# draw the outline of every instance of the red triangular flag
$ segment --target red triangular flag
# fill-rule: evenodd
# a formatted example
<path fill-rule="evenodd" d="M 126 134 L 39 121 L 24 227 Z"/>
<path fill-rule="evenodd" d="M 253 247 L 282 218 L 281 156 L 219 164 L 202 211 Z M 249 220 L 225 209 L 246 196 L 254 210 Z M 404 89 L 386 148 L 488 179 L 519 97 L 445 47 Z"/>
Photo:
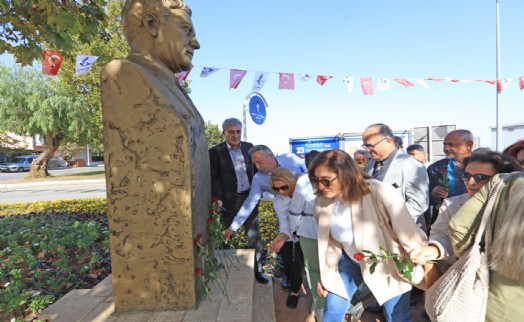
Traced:
<path fill-rule="evenodd" d="M 410 82 L 406 79 L 394 79 L 396 82 L 400 84 L 405 86 L 406 87 L 410 87 L 414 86 L 414 84 Z"/>
<path fill-rule="evenodd" d="M 374 95 L 373 80 L 372 78 L 360 78 L 361 86 L 362 90 L 364 95 Z"/>
<path fill-rule="evenodd" d="M 497 81 L 497 91 L 500 93 L 502 90 L 502 82 L 499 78 Z"/>
<path fill-rule="evenodd" d="M 524 76 L 520 76 L 519 79 L 519 84 L 520 90 L 524 90 Z"/>
<path fill-rule="evenodd" d="M 431 78 L 427 78 L 424 80 L 429 80 L 438 82 L 443 81 L 449 80 L 446 78 L 433 78 L 429 77 Z"/>
<path fill-rule="evenodd" d="M 294 74 L 290 73 L 279 73 L 279 89 L 287 89 L 294 90 Z"/>
<path fill-rule="evenodd" d="M 175 75 L 179 81 L 180 82 L 185 81 L 188 76 L 190 72 L 191 71 L 183 71 L 181 72 L 175 74 Z"/>
<path fill-rule="evenodd" d="M 317 78 L 317 84 L 318 82 L 321 86 L 325 84 L 326 81 L 334 77 L 332 76 L 324 76 L 318 75 Z"/>
<path fill-rule="evenodd" d="M 45 56 L 42 62 L 42 73 L 48 75 L 52 75 L 56 76 L 57 75 L 64 57 L 60 51 L 54 51 L 44 50 L 44 54 Z"/>
<path fill-rule="evenodd" d="M 237 89 L 238 86 L 245 75 L 246 75 L 247 71 L 243 70 L 231 69 L 230 72 L 230 89 L 232 88 Z"/>

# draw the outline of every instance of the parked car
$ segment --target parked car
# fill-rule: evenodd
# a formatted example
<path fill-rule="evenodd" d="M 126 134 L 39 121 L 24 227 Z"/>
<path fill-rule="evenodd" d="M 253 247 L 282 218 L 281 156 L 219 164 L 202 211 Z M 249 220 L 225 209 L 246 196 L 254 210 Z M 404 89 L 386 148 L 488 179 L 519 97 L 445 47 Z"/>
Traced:
<path fill-rule="evenodd" d="M 10 162 L 0 165 L 0 171 L 3 172 L 16 172 L 29 171 L 31 167 L 32 161 L 38 157 L 37 155 L 29 155 L 27 156 L 18 156 L 13 158 Z"/>

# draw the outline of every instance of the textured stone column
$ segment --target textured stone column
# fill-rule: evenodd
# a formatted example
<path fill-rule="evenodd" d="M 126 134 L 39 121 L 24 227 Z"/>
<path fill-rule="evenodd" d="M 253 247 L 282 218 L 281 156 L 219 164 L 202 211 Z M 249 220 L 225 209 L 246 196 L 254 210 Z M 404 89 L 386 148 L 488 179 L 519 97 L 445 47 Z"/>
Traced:
<path fill-rule="evenodd" d="M 137 60 L 116 60 L 106 66 L 101 77 L 104 142 L 111 252 L 115 312 L 142 310 L 183 309 L 196 307 L 200 298 L 201 286 L 194 269 L 199 266 L 194 245 L 194 236 L 198 233 L 205 233 L 211 200 L 210 189 L 209 160 L 203 120 L 188 96 L 180 87 L 173 76 Z"/>

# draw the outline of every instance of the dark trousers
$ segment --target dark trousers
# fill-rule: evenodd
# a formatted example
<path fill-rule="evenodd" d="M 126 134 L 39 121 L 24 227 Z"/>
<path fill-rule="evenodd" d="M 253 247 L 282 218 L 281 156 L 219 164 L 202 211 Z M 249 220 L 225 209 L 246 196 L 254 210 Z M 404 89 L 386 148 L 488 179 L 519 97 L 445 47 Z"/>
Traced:
<path fill-rule="evenodd" d="M 294 243 L 291 241 L 286 241 L 280 250 L 282 261 L 284 268 L 284 273 L 290 283 L 290 291 L 297 293 L 301 288 L 303 279 L 304 269 L 304 260 L 302 251 L 299 243 Z"/>
<path fill-rule="evenodd" d="M 259 227 L 258 212 L 258 204 L 243 225 L 248 242 L 247 247 L 249 249 L 255 249 L 255 264 L 254 268 L 256 272 L 260 270 L 258 262 L 261 256 L 262 247 L 261 236 Z M 235 194 L 233 199 L 227 202 L 223 200 L 225 210 L 221 217 L 224 228 L 229 228 L 235 216 L 241 207 L 248 195 L 247 193 L 241 195 Z"/>

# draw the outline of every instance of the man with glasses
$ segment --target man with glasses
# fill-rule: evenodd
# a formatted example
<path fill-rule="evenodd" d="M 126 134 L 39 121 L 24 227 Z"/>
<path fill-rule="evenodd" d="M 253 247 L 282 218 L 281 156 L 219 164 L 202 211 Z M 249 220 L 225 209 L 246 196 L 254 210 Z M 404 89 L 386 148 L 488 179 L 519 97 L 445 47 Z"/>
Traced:
<path fill-rule="evenodd" d="M 439 209 L 444 199 L 466 193 L 466 187 L 462 179 L 463 167 L 463 162 L 466 157 L 470 157 L 473 145 L 473 136 L 471 132 L 467 130 L 459 129 L 448 133 L 445 138 L 443 144 L 443 148 L 446 158 L 438 161 L 429 166 L 427 170 L 429 179 L 430 203 L 431 218 L 430 223 L 433 224 L 438 216 Z"/>
<path fill-rule="evenodd" d="M 275 156 L 271 150 L 266 145 L 257 145 L 248 150 L 253 163 L 259 171 L 254 175 L 251 184 L 251 188 L 248 194 L 234 218 L 228 229 L 224 230 L 223 235 L 227 242 L 240 226 L 246 223 L 251 214 L 257 206 L 259 201 L 262 197 L 264 192 L 271 192 L 270 185 L 270 180 L 271 172 L 279 167 L 283 167 L 289 169 L 293 174 L 302 173 L 306 173 L 307 169 L 304 163 L 304 160 L 292 153 Z M 267 283 L 267 279 L 261 273 L 257 273 L 258 267 L 255 267 L 255 277 L 259 283 Z M 258 258 L 261 255 L 257 254 Z"/>
<path fill-rule="evenodd" d="M 428 207 L 428 178 L 425 167 L 419 162 L 397 147 L 394 140 L 394 135 L 390 127 L 385 124 L 379 123 L 368 126 L 364 132 L 362 139 L 364 143 L 362 147 L 370 154 L 372 159 L 368 164 L 365 172 L 375 179 L 392 184 L 404 199 L 409 212 L 415 222 L 425 229 L 425 222 L 423 214 Z"/>
<path fill-rule="evenodd" d="M 371 156 L 372 160 L 368 164 L 366 172 L 374 178 L 380 181 L 391 184 L 402 196 L 406 203 L 406 206 L 415 223 L 418 224 L 426 233 L 426 222 L 424 214 L 428 208 L 429 202 L 429 194 L 428 187 L 429 181 L 425 166 L 399 148 L 395 142 L 393 132 L 389 126 L 381 123 L 377 123 L 367 127 L 363 134 L 363 146 Z M 411 292 L 411 304 L 416 305 L 419 300 L 422 299 L 423 292 L 419 289 L 413 288 Z M 377 313 L 381 311 L 380 307 L 371 306 L 366 310 Z"/>

